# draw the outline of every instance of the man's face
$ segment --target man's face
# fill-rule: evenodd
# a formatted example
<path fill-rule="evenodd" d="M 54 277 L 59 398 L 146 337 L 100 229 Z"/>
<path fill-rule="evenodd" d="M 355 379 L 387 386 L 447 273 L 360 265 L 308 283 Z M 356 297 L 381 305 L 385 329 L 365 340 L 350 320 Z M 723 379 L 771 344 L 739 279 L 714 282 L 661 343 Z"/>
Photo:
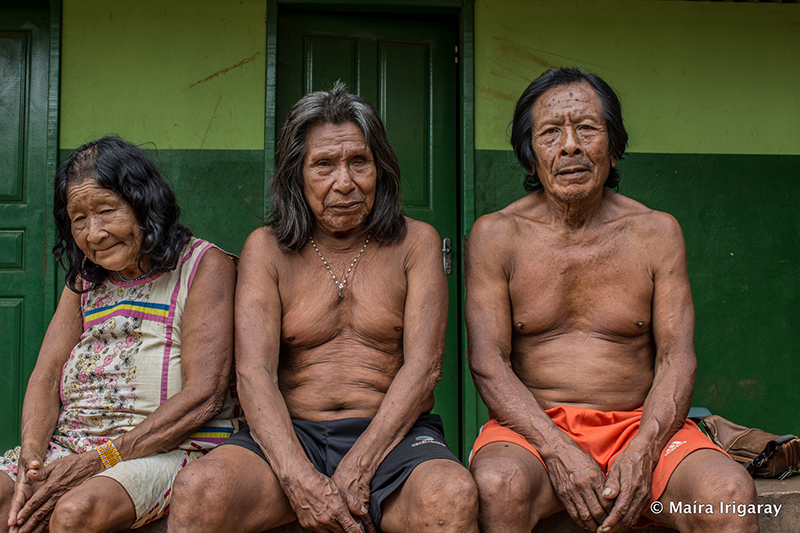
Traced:
<path fill-rule="evenodd" d="M 580 200 L 603 188 L 611 167 L 616 165 L 616 161 L 610 154 L 608 133 L 601 100 L 593 88 L 587 82 L 551 88 L 538 98 L 532 109 L 533 126 L 532 144 L 536 159 L 534 166 L 545 191 L 563 201 L 575 201 Z"/>
<path fill-rule="evenodd" d="M 377 175 L 377 171 L 371 151 L 360 128 L 354 123 L 349 122 L 339 125 L 327 123 L 313 127 L 306 136 L 307 151 L 303 163 L 304 195 L 321 229 L 333 234 L 361 229 L 374 204 Z"/>

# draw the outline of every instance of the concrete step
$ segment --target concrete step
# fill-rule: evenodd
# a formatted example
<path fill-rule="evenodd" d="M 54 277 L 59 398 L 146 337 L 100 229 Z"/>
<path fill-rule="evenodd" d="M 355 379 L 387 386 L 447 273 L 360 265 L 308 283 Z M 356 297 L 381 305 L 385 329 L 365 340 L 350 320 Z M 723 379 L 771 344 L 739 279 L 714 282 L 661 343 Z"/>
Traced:
<path fill-rule="evenodd" d="M 770 479 L 755 479 L 760 504 L 782 505 L 777 515 L 759 514 L 759 521 L 761 533 L 788 533 L 800 531 L 800 474 L 784 480 Z M 532 533 L 585 533 L 563 512 L 544 520 L 534 529 Z M 147 525 L 135 531 L 137 533 L 167 533 L 166 518 Z M 304 533 L 308 532 L 295 522 L 272 530 L 266 533 Z M 634 531 L 644 533 L 676 533 L 672 529 L 655 526 L 650 526 L 646 528 Z"/>

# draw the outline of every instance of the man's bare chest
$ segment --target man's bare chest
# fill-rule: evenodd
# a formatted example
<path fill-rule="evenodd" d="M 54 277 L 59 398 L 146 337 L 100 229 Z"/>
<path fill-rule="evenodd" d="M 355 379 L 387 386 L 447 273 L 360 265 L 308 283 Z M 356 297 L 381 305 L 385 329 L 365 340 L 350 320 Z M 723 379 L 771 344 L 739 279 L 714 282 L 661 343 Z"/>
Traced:
<path fill-rule="evenodd" d="M 599 246 L 554 247 L 530 246 L 527 253 L 520 253 L 513 260 L 509 284 L 515 332 L 522 334 L 544 334 L 558 330 L 608 331 L 623 334 L 634 334 L 650 322 L 654 284 L 645 251 L 625 243 L 610 242 Z"/>
<path fill-rule="evenodd" d="M 286 348 L 309 349 L 323 345 L 336 339 L 351 339 L 353 343 L 362 343 L 382 348 L 397 345 L 402 339 L 404 306 L 406 289 L 405 278 L 402 272 L 390 267 L 380 269 L 373 261 L 358 265 L 351 272 L 339 295 L 339 283 L 345 279 L 340 275 L 336 283 L 324 265 L 309 264 L 298 265 L 290 269 L 279 284 L 279 292 L 281 299 L 281 329 L 282 345 Z"/>

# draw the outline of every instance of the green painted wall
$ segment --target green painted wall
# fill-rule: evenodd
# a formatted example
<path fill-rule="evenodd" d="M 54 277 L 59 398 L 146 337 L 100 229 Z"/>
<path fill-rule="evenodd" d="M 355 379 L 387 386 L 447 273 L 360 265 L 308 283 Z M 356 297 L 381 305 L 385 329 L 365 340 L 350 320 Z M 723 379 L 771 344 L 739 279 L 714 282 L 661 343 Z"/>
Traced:
<path fill-rule="evenodd" d="M 696 344 L 699 366 L 694 402 L 745 425 L 757 426 L 778 433 L 800 433 L 800 357 L 798 313 L 800 298 L 800 131 L 793 127 L 800 117 L 796 87 L 800 86 L 800 5 L 631 0 L 504 0 L 477 0 L 475 7 L 475 138 L 475 209 L 478 216 L 501 208 L 525 194 L 521 186 L 523 175 L 513 159 L 506 132 L 517 98 L 534 77 L 552 66 L 579 66 L 600 74 L 619 92 L 630 138 L 628 157 L 618 165 L 623 176 L 619 192 L 677 217 L 684 230 L 696 313 Z M 478 408 L 479 423 L 486 414 Z"/>
<path fill-rule="evenodd" d="M 741 423 L 780 433 L 800 433 L 800 353 L 800 216 L 796 213 L 800 200 L 800 156 L 661 154 L 631 154 L 618 165 L 622 178 L 618 191 L 651 207 L 674 215 L 683 227 L 687 246 L 689 271 L 696 312 L 695 344 L 698 361 L 698 374 L 693 403 Z M 523 174 L 508 151 L 484 150 L 476 152 L 476 208 L 478 216 L 497 210 L 525 194 L 522 186 Z M 478 409 L 479 423 L 486 419 L 485 410 Z"/>

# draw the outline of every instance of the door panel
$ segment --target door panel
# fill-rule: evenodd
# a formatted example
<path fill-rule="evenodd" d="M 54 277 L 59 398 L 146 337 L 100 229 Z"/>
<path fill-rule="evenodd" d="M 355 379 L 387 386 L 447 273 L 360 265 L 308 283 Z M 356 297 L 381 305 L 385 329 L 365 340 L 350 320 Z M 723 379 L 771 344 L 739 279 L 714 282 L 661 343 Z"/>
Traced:
<path fill-rule="evenodd" d="M 28 35 L 24 33 L 10 32 L 2 32 L 0 36 L 0 88 L 0 146 L 0 159 L 3 163 L 0 167 L 0 202 L 22 201 L 23 182 L 22 164 L 24 129 L 23 117 L 26 103 L 26 83 Z"/>
<path fill-rule="evenodd" d="M 48 176 L 47 170 L 48 50 L 47 11 L 0 10 L 0 130 L 0 250 L 0 370 L 0 451 L 19 444 L 21 406 L 28 377 L 34 365 L 47 323 L 53 312 L 53 303 L 46 297 L 52 289 L 48 268 L 48 248 L 46 202 Z"/>
<path fill-rule="evenodd" d="M 406 215 L 411 210 L 419 209 L 428 210 L 432 209 L 430 192 L 431 186 L 429 167 L 430 139 L 428 134 L 429 109 L 426 97 L 430 94 L 427 73 L 429 62 L 429 47 L 420 44 L 384 42 L 380 44 L 379 54 L 382 80 L 379 107 L 386 125 L 391 124 L 391 142 L 398 152 L 398 157 L 401 162 L 402 190 L 402 197 Z M 403 98 L 396 97 L 402 94 Z"/>
<path fill-rule="evenodd" d="M 389 139 L 399 157 L 404 214 L 434 225 L 442 238 L 449 237 L 455 246 L 458 242 L 457 98 L 455 50 L 457 40 L 456 25 L 450 22 L 396 15 L 325 14 L 304 12 L 284 12 L 279 15 L 278 55 L 277 128 L 281 126 L 292 105 L 307 92 L 330 89 L 337 80 L 344 82 L 350 91 L 358 94 L 375 106 L 385 123 Z M 443 417 L 448 445 L 459 454 L 459 398 L 458 267 L 448 277 L 450 300 L 449 316 L 442 379 L 436 389 L 436 411 Z M 459 257 L 455 249 L 452 257 Z"/>

